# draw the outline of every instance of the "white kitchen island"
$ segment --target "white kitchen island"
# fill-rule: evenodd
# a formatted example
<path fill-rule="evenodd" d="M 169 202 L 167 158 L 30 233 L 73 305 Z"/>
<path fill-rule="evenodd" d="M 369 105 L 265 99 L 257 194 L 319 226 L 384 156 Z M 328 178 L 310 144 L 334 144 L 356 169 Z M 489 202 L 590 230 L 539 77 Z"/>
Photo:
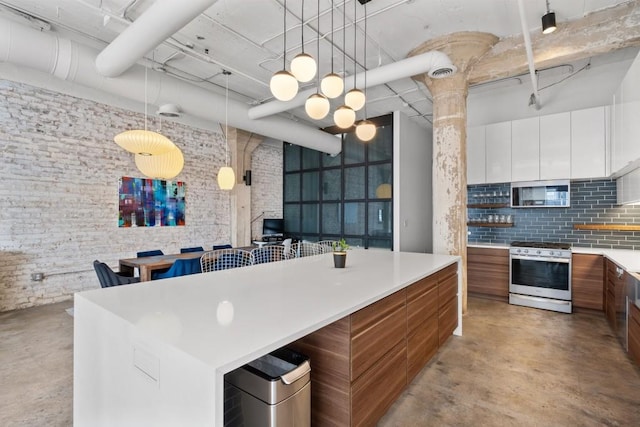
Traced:
<path fill-rule="evenodd" d="M 303 258 L 236 269 L 82 292 L 75 295 L 74 346 L 74 426 L 223 426 L 223 375 L 248 362 L 298 339 L 408 286 L 460 260 L 457 256 L 394 252 L 378 250 L 353 250 L 348 252 L 346 269 L 334 269 L 331 254 Z M 462 318 L 460 298 L 458 298 L 458 319 Z M 461 335 L 460 320 L 454 334 Z"/>

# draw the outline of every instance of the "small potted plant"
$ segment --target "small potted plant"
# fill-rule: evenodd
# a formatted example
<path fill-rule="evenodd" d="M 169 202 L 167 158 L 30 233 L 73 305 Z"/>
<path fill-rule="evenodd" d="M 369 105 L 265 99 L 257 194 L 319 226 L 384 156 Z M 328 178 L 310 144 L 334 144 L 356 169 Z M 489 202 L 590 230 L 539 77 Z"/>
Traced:
<path fill-rule="evenodd" d="M 340 240 L 333 243 L 333 254 L 334 264 L 335 268 L 344 268 L 346 263 L 346 257 L 347 253 L 346 252 L 349 248 L 349 246 L 346 242 L 344 238 L 340 239 Z"/>

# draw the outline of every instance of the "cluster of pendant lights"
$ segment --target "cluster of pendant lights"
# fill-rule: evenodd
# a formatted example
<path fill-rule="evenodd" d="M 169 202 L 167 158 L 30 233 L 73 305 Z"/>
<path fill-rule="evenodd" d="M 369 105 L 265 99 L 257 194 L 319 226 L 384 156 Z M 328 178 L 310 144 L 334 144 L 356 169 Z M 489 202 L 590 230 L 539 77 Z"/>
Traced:
<path fill-rule="evenodd" d="M 298 94 L 298 82 L 307 83 L 317 76 L 317 92 L 308 97 L 305 103 L 305 111 L 312 119 L 320 120 L 326 117 L 330 110 L 330 99 L 336 99 L 344 93 L 344 82 L 342 77 L 334 72 L 333 54 L 331 61 L 331 71 L 321 80 L 317 64 L 313 57 L 304 51 L 304 0 L 302 0 L 302 52 L 291 61 L 291 72 L 286 70 L 286 20 L 287 8 L 285 0 L 284 5 L 284 42 L 283 69 L 272 76 L 270 83 L 270 89 L 275 98 L 281 101 L 289 101 Z M 355 49 L 356 45 L 355 17 L 357 1 L 353 0 L 354 6 L 354 88 L 345 94 L 344 103 L 335 110 L 333 116 L 334 122 L 339 128 L 346 129 L 354 125 L 356 118 L 356 112 L 364 107 L 366 117 L 366 94 L 356 87 L 357 82 L 355 81 L 356 67 Z M 376 135 L 376 126 L 366 119 L 359 122 L 356 126 L 356 136 L 363 141 L 371 141 Z M 320 1 L 318 0 L 317 17 L 317 51 L 319 56 L 320 33 L 319 29 L 320 13 Z M 346 14 L 343 14 L 343 51 L 346 51 Z M 366 7 L 365 3 L 365 33 L 364 56 L 366 61 L 366 34 L 367 30 Z M 334 16 L 332 7 L 331 15 L 332 29 L 333 33 Z M 365 91 L 366 89 L 366 66 L 365 68 Z M 346 61 L 346 52 L 342 59 Z"/>

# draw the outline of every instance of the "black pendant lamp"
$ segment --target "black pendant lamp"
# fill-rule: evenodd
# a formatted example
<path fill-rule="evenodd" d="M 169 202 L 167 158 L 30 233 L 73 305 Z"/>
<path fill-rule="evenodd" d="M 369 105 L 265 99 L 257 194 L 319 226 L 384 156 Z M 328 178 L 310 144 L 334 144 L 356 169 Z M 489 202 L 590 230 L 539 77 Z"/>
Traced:
<path fill-rule="evenodd" d="M 546 1 L 547 10 L 546 14 L 542 16 L 542 30 L 543 34 L 549 34 L 556 30 L 556 21 L 555 12 L 551 11 L 549 5 L 549 0 Z"/>

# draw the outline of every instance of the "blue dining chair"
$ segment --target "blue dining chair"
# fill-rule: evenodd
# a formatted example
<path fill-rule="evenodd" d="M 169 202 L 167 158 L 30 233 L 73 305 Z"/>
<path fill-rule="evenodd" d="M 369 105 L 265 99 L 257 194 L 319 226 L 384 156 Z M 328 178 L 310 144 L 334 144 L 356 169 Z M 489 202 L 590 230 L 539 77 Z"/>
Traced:
<path fill-rule="evenodd" d="M 227 249 L 231 249 L 232 247 L 232 245 L 230 244 L 225 244 L 221 245 L 213 245 L 213 250 Z"/>
<path fill-rule="evenodd" d="M 153 256 L 164 255 L 163 251 L 161 250 L 150 250 L 148 251 L 143 251 L 137 252 L 137 256 L 138 258 L 143 257 L 148 257 Z"/>
<path fill-rule="evenodd" d="M 107 264 L 96 260 L 93 263 L 93 265 L 95 270 L 102 288 L 136 283 L 140 282 L 140 278 L 134 277 L 125 276 L 112 270 Z"/>
<path fill-rule="evenodd" d="M 156 273 L 152 274 L 152 280 L 162 279 L 201 273 L 200 258 L 192 258 L 188 259 L 177 259 L 169 269 L 165 272 Z"/>
<path fill-rule="evenodd" d="M 202 252 L 204 252 L 204 248 L 201 246 L 197 246 L 199 247 L 180 248 L 180 253 Z"/>

